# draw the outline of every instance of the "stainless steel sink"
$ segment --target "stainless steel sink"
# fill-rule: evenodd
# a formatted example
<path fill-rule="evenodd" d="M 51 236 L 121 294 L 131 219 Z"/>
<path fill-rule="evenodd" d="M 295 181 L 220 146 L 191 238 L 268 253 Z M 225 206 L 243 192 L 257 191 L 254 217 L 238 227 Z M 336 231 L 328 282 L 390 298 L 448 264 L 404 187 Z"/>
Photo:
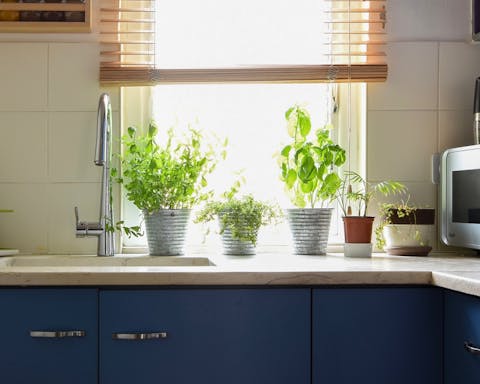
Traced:
<path fill-rule="evenodd" d="M 81 267 L 85 266 L 98 267 L 183 267 L 206 266 L 216 266 L 213 262 L 206 257 L 167 256 L 148 256 L 144 255 L 138 256 L 136 255 L 105 257 L 77 255 L 65 256 L 42 255 L 34 256 L 13 256 L 0 259 L 0 266 L 11 267 Z"/>

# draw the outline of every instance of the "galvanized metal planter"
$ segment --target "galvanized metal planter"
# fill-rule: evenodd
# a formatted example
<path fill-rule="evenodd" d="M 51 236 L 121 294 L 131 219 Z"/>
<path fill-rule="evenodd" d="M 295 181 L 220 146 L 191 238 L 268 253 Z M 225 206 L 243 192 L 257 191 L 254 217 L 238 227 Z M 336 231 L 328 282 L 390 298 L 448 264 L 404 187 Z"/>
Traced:
<path fill-rule="evenodd" d="M 225 229 L 222 235 L 223 253 L 226 255 L 256 255 L 256 246 L 250 241 L 246 241 L 235 238 L 234 239 L 231 232 L 229 229 Z"/>
<path fill-rule="evenodd" d="M 304 255 L 325 255 L 327 246 L 331 219 L 332 212 L 333 208 L 307 208 L 303 209 L 297 208 L 295 209 L 286 209 L 287 216 L 293 240 L 294 253 Z"/>
<path fill-rule="evenodd" d="M 165 256 L 183 255 L 184 251 L 184 246 L 187 229 L 187 225 L 189 220 L 191 209 L 164 209 L 149 214 L 144 211 L 144 216 L 149 252 L 150 255 Z"/>
<path fill-rule="evenodd" d="M 231 230 L 227 226 L 224 230 L 221 236 L 222 240 L 223 248 L 223 254 L 228 255 L 256 255 L 256 246 L 250 241 L 241 240 L 233 237 Z M 222 225 L 221 221 L 224 215 L 227 215 L 231 212 L 227 210 L 219 213 L 218 218 L 218 224 L 221 229 Z M 245 227 L 247 227 L 247 223 L 245 220 L 239 219 L 240 223 L 243 228 L 243 222 L 245 222 Z"/>

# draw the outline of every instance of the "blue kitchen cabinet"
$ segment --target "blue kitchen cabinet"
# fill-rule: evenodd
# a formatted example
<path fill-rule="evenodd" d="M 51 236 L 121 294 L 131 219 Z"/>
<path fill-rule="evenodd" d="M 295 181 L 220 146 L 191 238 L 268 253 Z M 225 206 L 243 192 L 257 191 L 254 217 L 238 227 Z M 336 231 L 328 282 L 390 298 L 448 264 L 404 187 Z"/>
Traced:
<path fill-rule="evenodd" d="M 480 384 L 480 298 L 468 295 L 449 291 L 445 291 L 445 332 L 444 365 L 445 379 L 444 384 Z"/>
<path fill-rule="evenodd" d="M 183 384 L 310 384 L 311 338 L 310 289 L 234 289 L 203 289 L 119 290 L 101 290 L 100 295 L 100 384 L 144 384 L 148 383 Z"/>
<path fill-rule="evenodd" d="M 97 352 L 98 340 L 98 295 L 96 289 L 19 289 L 0 289 L 0 382 L 7 384 L 28 384 L 37 383 L 60 384 L 77 384 L 96 383 L 98 358 Z"/>
<path fill-rule="evenodd" d="M 319 288 L 313 290 L 312 350 L 313 384 L 437 384 L 442 383 L 442 332 L 443 298 L 441 290 L 427 287 L 387 287 L 361 288 Z"/>

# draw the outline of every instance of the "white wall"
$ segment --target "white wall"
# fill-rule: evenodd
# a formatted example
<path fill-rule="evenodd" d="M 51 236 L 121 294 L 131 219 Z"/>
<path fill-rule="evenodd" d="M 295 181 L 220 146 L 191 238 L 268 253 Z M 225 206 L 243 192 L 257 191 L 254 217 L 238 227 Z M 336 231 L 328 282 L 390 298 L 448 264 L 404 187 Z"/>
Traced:
<path fill-rule="evenodd" d="M 75 239 L 73 207 L 78 205 L 83 220 L 96 220 L 98 216 L 100 170 L 93 165 L 97 100 L 102 90 L 98 83 L 98 45 L 95 33 L 84 35 L 18 35 L 0 34 L 0 208 L 14 208 L 14 214 L 0 214 L 0 247 L 15 247 L 24 252 L 95 253 L 96 239 Z M 467 44 L 469 33 L 469 0 L 388 0 L 389 78 L 386 83 L 368 86 L 368 175 L 370 180 L 396 179 L 406 183 L 419 204 L 436 205 L 436 187 L 430 183 L 430 154 L 451 147 L 469 144 L 471 140 L 473 81 L 480 73 L 480 45 Z M 117 133 L 119 117 L 119 89 L 107 89 L 112 96 Z"/>
<path fill-rule="evenodd" d="M 368 85 L 367 138 L 367 174 L 370 181 L 394 179 L 407 184 L 414 201 L 420 205 L 437 206 L 437 187 L 431 183 L 430 159 L 432 154 L 452 147 L 473 144 L 473 103 L 474 81 L 480 74 L 480 45 L 470 42 L 470 0 L 388 0 L 388 54 L 389 74 L 387 83 Z"/>

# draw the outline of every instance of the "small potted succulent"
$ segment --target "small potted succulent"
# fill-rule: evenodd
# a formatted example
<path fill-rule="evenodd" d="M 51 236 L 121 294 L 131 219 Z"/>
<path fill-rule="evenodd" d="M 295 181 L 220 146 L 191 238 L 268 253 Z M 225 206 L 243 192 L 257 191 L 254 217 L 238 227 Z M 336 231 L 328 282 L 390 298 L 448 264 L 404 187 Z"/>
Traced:
<path fill-rule="evenodd" d="M 434 226 L 435 222 L 435 209 L 429 208 L 419 208 L 414 205 L 408 200 L 397 203 L 385 203 L 381 205 L 380 212 L 382 217 L 380 222 L 375 231 L 377 248 L 384 249 L 387 253 L 395 255 L 426 256 L 431 251 L 435 230 Z"/>
<path fill-rule="evenodd" d="M 172 129 L 168 130 L 166 143 L 162 146 L 156 143 L 156 138 L 158 130 L 156 123 L 150 122 L 146 135 L 138 133 L 136 128 L 129 126 L 127 134 L 122 137 L 125 152 L 120 157 L 122 169 L 122 175 L 116 179 L 125 187 L 127 197 L 138 208 L 142 211 L 146 229 L 149 251 L 151 255 L 182 255 L 188 221 L 192 207 L 210 198 L 213 192 L 205 191 L 207 185 L 206 176 L 213 171 L 218 161 L 217 153 L 224 155 L 224 151 L 216 151 L 213 145 L 205 145 L 200 131 L 190 128 L 187 135 L 181 140 L 176 140 Z"/>
<path fill-rule="evenodd" d="M 378 194 L 385 196 L 404 192 L 406 190 L 404 185 L 395 181 L 383 181 L 375 183 L 367 182 L 362 176 L 355 172 L 346 172 L 337 195 L 337 200 L 342 211 L 343 215 L 345 238 L 345 255 L 349 256 L 370 257 L 372 249 L 371 239 L 372 235 L 374 217 L 367 215 L 369 204 L 375 199 Z"/>
<path fill-rule="evenodd" d="M 291 201 L 296 208 L 287 210 L 287 216 L 292 234 L 295 254 L 322 255 L 326 253 L 332 209 L 329 205 L 335 196 L 341 184 L 341 180 L 337 173 L 337 168 L 343 165 L 346 159 L 345 150 L 333 142 L 330 136 L 330 125 L 311 133 L 311 119 L 308 111 L 299 105 L 295 105 L 286 111 L 287 130 L 292 142 L 284 147 L 280 152 L 279 159 L 281 170 L 281 179 L 284 183 Z"/>
<path fill-rule="evenodd" d="M 273 204 L 256 200 L 252 195 L 247 195 L 240 197 L 236 197 L 240 183 L 235 181 L 234 186 L 227 192 L 222 195 L 222 199 L 208 202 L 202 210 L 196 215 L 195 222 L 201 222 L 205 223 L 213 220 L 218 219 L 224 252 L 223 253 L 227 255 L 254 255 L 256 251 L 257 238 L 260 227 L 268 224 L 277 223 L 282 216 L 279 208 Z"/>

